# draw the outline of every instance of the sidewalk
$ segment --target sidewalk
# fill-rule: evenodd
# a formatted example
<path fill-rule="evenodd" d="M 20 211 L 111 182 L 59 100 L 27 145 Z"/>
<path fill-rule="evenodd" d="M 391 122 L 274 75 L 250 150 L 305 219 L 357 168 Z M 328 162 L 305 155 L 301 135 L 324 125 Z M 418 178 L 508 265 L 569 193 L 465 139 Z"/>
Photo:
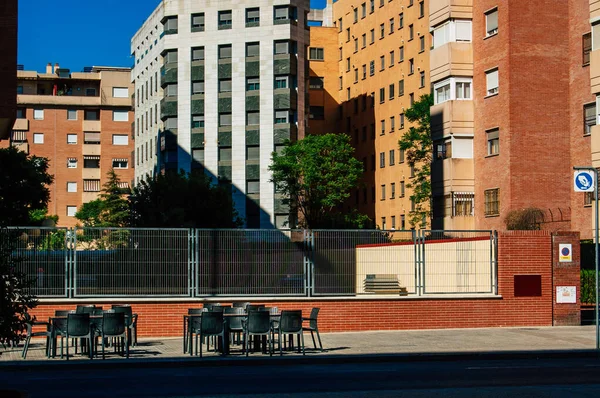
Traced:
<path fill-rule="evenodd" d="M 580 326 L 574 327 L 491 328 L 487 329 L 457 329 L 332 333 L 322 333 L 321 336 L 325 352 L 315 351 L 309 334 L 304 334 L 308 357 L 342 356 L 413 354 L 464 354 L 514 352 L 531 353 L 544 351 L 561 352 L 569 352 L 595 349 L 595 326 Z M 132 348 L 130 354 L 131 358 L 150 362 L 154 359 L 186 359 L 191 357 L 182 353 L 182 338 L 165 338 L 163 339 L 140 339 L 138 346 Z M 44 345 L 41 340 L 32 340 L 26 361 L 21 358 L 22 347 L 14 348 L 0 349 L 0 368 L 16 364 L 65 362 L 59 358 L 47 359 L 44 355 Z M 123 360 L 112 352 L 112 348 L 107 348 L 107 360 Z M 240 358 L 241 354 L 239 347 L 234 345 L 230 358 Z M 70 359 L 87 361 L 87 358 L 78 354 Z M 254 353 L 251 357 L 269 359 L 264 355 Z M 211 352 L 203 354 L 208 357 L 214 357 L 218 355 Z M 299 355 L 287 353 L 286 357 Z"/>

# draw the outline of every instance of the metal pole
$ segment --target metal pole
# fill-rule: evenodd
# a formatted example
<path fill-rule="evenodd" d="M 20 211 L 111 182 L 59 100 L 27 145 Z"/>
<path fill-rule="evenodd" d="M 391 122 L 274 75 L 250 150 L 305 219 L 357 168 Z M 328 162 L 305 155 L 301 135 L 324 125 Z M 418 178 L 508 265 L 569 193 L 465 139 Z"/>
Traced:
<path fill-rule="evenodd" d="M 596 333 L 596 350 L 600 350 L 600 336 L 599 313 L 599 229 L 598 186 L 598 180 L 599 174 L 597 169 L 593 168 L 596 177 L 595 182 L 595 311 Z"/>

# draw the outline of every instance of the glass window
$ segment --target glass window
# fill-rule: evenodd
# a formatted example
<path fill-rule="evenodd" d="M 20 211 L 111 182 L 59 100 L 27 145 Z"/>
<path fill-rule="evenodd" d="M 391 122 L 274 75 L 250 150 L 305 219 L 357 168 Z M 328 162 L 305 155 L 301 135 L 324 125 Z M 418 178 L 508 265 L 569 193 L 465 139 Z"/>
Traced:
<path fill-rule="evenodd" d="M 77 168 L 77 159 L 73 158 L 69 158 L 68 160 L 67 158 L 67 168 Z"/>
<path fill-rule="evenodd" d="M 77 212 L 77 207 L 75 206 L 67 206 L 66 208 L 66 212 L 68 217 L 74 217 Z"/>
<path fill-rule="evenodd" d="M 218 14 L 218 21 L 219 29 L 221 29 L 226 28 L 231 29 L 232 21 L 232 13 L 231 9 L 226 11 L 219 11 Z"/>
<path fill-rule="evenodd" d="M 205 150 L 203 149 L 193 149 L 192 151 L 192 155 L 193 161 L 200 163 L 203 163 L 205 159 Z"/>
<path fill-rule="evenodd" d="M 33 143 L 36 144 L 44 144 L 44 134 L 42 133 L 34 133 L 33 136 Z"/>
<path fill-rule="evenodd" d="M 260 113 L 258 112 L 247 112 L 247 118 L 246 116 L 247 124 L 248 125 L 259 125 L 260 123 Z"/>
<path fill-rule="evenodd" d="M 129 115 L 129 111 L 125 110 L 114 110 L 113 113 L 113 121 L 123 122 L 127 122 L 129 119 L 128 120 Z"/>
<path fill-rule="evenodd" d="M 115 169 L 127 169 L 128 167 L 128 159 L 113 159 L 112 163 L 112 167 Z"/>
<path fill-rule="evenodd" d="M 276 111 L 275 114 L 275 124 L 285 124 L 289 123 L 289 112 L 287 111 Z"/>
<path fill-rule="evenodd" d="M 318 48 L 312 47 L 310 48 L 309 49 L 309 59 L 312 60 L 324 60 L 324 48 Z"/>
<path fill-rule="evenodd" d="M 500 129 L 496 128 L 494 129 L 488 130 L 486 131 L 487 149 L 487 154 L 488 156 L 495 155 L 499 154 L 499 130 Z"/>
<path fill-rule="evenodd" d="M 219 114 L 219 127 L 230 126 L 232 125 L 232 115 L 228 113 L 229 114 L 221 113 L 223 114 Z"/>
<path fill-rule="evenodd" d="M 113 87 L 113 97 L 116 98 L 129 98 L 129 95 L 128 88 L 118 87 Z"/>
<path fill-rule="evenodd" d="M 203 47 L 194 47 L 196 48 L 192 48 L 192 61 L 197 61 L 204 60 L 205 58 L 205 48 Z"/>
<path fill-rule="evenodd" d="M 77 134 L 67 134 L 67 144 L 77 144 Z"/>
<path fill-rule="evenodd" d="M 191 17 L 191 27 L 193 31 L 204 31 L 205 27 L 205 14 L 203 13 L 198 13 L 196 14 L 192 14 Z"/>
<path fill-rule="evenodd" d="M 471 98 L 471 83 L 469 82 L 457 82 L 456 85 L 456 97 L 457 99 L 461 99 L 470 100 Z"/>
<path fill-rule="evenodd" d="M 221 161 L 231 161 L 232 157 L 232 148 L 226 147 L 220 147 L 218 151 L 218 160 Z"/>
<path fill-rule="evenodd" d="M 112 144 L 115 145 L 124 145 L 124 146 L 128 145 L 128 135 L 113 135 L 112 138 Z"/>
<path fill-rule="evenodd" d="M 447 82 L 442 85 L 437 87 L 436 86 L 434 90 L 435 92 L 435 103 L 437 104 L 450 100 L 450 84 L 451 83 Z"/>
<path fill-rule="evenodd" d="M 258 146 L 248 146 L 246 149 L 246 160 L 258 160 L 260 157 L 260 147 Z"/>
<path fill-rule="evenodd" d="M 322 77 L 311 76 L 309 82 L 309 88 L 311 89 L 315 89 L 322 90 L 324 87 L 324 78 Z"/>
<path fill-rule="evenodd" d="M 204 128 L 205 126 L 205 119 L 204 115 L 192 115 L 192 128 Z"/>
<path fill-rule="evenodd" d="M 256 42 L 252 42 L 254 43 L 246 43 L 246 57 L 255 57 L 260 55 L 260 43 Z"/>
<path fill-rule="evenodd" d="M 496 69 L 486 72 L 487 96 L 488 95 L 492 95 L 498 93 L 499 80 L 498 75 L 498 69 Z"/>
<path fill-rule="evenodd" d="M 259 8 L 247 8 L 246 11 L 246 24 L 251 23 L 256 24 L 260 22 L 260 12 Z"/>
<path fill-rule="evenodd" d="M 231 92 L 232 90 L 232 80 L 230 79 L 221 79 L 223 80 L 219 80 L 219 91 L 220 93 Z"/>
<path fill-rule="evenodd" d="M 77 120 L 77 110 L 75 110 L 69 109 L 71 110 L 67 110 L 67 120 Z"/>
<path fill-rule="evenodd" d="M 195 94 L 204 94 L 205 92 L 205 84 L 202 80 L 201 82 L 193 82 L 192 85 L 192 93 Z"/>
<path fill-rule="evenodd" d="M 275 6 L 274 9 L 274 20 L 286 20 L 290 19 L 290 15 L 289 6 Z"/>
<path fill-rule="evenodd" d="M 288 76 L 276 76 L 275 79 L 275 89 L 287 88 L 288 86 L 289 80 L 288 82 L 289 78 Z"/>
<path fill-rule="evenodd" d="M 219 59 L 231 59 L 232 53 L 232 46 L 230 45 L 220 45 L 218 49 L 218 53 Z"/>
<path fill-rule="evenodd" d="M 44 118 L 44 110 L 42 109 L 34 109 L 34 120 L 43 120 Z"/>
<path fill-rule="evenodd" d="M 596 108 L 596 102 L 584 105 L 584 134 L 590 134 L 592 126 L 595 126 L 597 121 Z"/>
<path fill-rule="evenodd" d="M 177 83 L 173 84 L 168 84 L 165 89 L 165 95 L 168 97 L 177 97 L 178 91 L 178 87 Z"/>
<path fill-rule="evenodd" d="M 287 41 L 276 41 L 275 44 L 275 54 L 289 54 L 289 41 L 285 40 Z"/>
<path fill-rule="evenodd" d="M 247 78 L 246 90 L 249 91 L 256 91 L 260 89 L 260 79 L 258 78 Z"/>
<path fill-rule="evenodd" d="M 176 50 L 167 50 L 164 56 L 164 62 L 167 63 L 177 63 L 178 61 L 178 51 Z"/>
<path fill-rule="evenodd" d="M 75 182 L 67 182 L 67 192 L 72 193 L 77 192 L 77 183 Z"/>
<path fill-rule="evenodd" d="M 498 33 L 498 11 L 499 10 L 495 9 L 491 11 L 490 11 L 485 14 L 486 22 L 486 36 L 490 36 Z"/>

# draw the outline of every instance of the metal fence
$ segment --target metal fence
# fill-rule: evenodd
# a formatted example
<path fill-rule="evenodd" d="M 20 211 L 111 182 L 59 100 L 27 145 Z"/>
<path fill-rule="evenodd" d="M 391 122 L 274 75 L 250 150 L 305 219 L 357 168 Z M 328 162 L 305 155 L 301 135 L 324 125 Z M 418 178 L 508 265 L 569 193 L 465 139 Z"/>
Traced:
<path fill-rule="evenodd" d="M 82 298 L 87 297 L 143 297 L 278 296 L 283 297 L 381 295 L 418 296 L 448 294 L 493 294 L 497 292 L 496 235 L 490 231 L 392 231 L 370 230 L 232 230 L 101 228 L 15 228 L 2 231 L 13 236 L 13 256 L 19 259 L 18 267 L 36 280 L 32 292 L 39 297 Z"/>

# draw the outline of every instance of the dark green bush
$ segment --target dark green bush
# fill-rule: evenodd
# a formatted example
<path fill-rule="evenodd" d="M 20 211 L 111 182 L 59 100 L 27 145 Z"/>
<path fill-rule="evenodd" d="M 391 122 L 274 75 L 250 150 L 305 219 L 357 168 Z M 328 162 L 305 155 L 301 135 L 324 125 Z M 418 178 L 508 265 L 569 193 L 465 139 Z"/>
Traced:
<path fill-rule="evenodd" d="M 581 270 L 581 279 L 580 286 L 581 293 L 580 302 L 586 304 L 595 304 L 595 270 Z"/>

